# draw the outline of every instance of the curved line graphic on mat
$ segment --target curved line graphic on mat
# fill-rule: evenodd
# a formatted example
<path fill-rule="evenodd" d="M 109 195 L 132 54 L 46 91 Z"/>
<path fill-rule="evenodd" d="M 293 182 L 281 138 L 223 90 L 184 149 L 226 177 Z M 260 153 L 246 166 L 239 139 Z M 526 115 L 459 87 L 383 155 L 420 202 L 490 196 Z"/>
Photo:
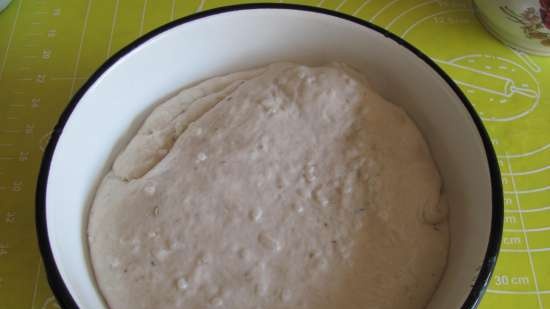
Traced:
<path fill-rule="evenodd" d="M 447 71 L 452 71 L 452 78 L 457 84 L 471 88 L 486 93 L 497 95 L 507 99 L 518 96 L 532 101 L 529 105 L 516 114 L 503 117 L 486 117 L 480 111 L 480 116 L 484 121 L 505 122 L 516 120 L 527 115 L 537 108 L 540 102 L 540 83 L 528 69 L 514 61 L 502 57 L 489 55 L 475 54 L 468 54 L 448 60 L 434 59 L 441 68 Z M 497 67 L 504 68 L 508 65 L 512 66 L 512 70 L 520 69 L 527 75 L 534 85 L 534 89 L 523 83 L 510 77 L 497 74 L 478 68 L 471 67 L 461 62 L 466 60 L 473 63 L 477 59 L 494 59 L 505 64 Z"/>
<path fill-rule="evenodd" d="M 548 227 L 535 228 L 525 229 L 502 229 L 506 232 L 539 232 L 550 231 L 550 226 Z"/>
<path fill-rule="evenodd" d="M 375 19 L 387 9 L 400 0 L 394 0 L 389 2 L 385 5 L 375 14 L 370 18 L 370 21 L 373 21 Z"/>
<path fill-rule="evenodd" d="M 421 3 L 420 3 L 402 12 L 390 21 L 386 26 L 387 30 L 401 18 L 411 12 L 421 7 L 429 4 L 438 2 L 438 0 L 430 0 L 432 1 L 428 1 Z"/>
<path fill-rule="evenodd" d="M 536 291 L 511 291 L 501 290 L 487 289 L 486 291 L 489 293 L 498 294 L 502 294 L 521 295 L 527 295 L 546 294 L 550 294 L 550 290 Z"/>
<path fill-rule="evenodd" d="M 521 158 L 531 156 L 550 148 L 550 143 L 525 153 L 515 154 L 508 154 L 502 155 L 502 157 L 507 158 Z"/>
<path fill-rule="evenodd" d="M 548 165 L 541 168 L 537 168 L 537 169 L 520 172 L 506 173 L 501 173 L 502 175 L 509 176 L 521 176 L 534 174 L 542 172 L 546 170 L 550 169 L 550 165 Z"/>
<path fill-rule="evenodd" d="M 423 22 L 437 16 L 449 13 L 455 12 L 472 11 L 471 9 L 448 9 L 450 10 L 446 10 L 436 13 L 432 14 L 421 19 L 417 21 L 411 25 L 405 30 L 401 36 L 403 38 L 405 38 L 407 34 L 417 26 Z"/>
<path fill-rule="evenodd" d="M 61 309 L 60 305 L 59 305 L 56 300 L 53 296 L 46 299 L 46 300 L 41 307 L 41 309 Z"/>
<path fill-rule="evenodd" d="M 518 253 L 535 252 L 546 252 L 550 251 L 550 248 L 536 248 L 534 249 L 501 249 L 501 252 L 514 253 Z"/>
<path fill-rule="evenodd" d="M 505 212 L 510 213 L 527 213 L 540 212 L 548 210 L 550 210 L 550 206 L 542 206 L 544 207 L 536 208 L 527 209 L 517 210 L 505 210 Z"/>
<path fill-rule="evenodd" d="M 353 12 L 352 16 L 356 16 L 363 10 L 365 6 L 371 2 L 371 0 L 364 0 L 362 4 Z"/>
<path fill-rule="evenodd" d="M 54 130 L 50 131 L 41 137 L 39 141 L 39 147 L 42 152 L 44 152 L 48 144 L 50 139 L 53 132 L 53 131 Z"/>
<path fill-rule="evenodd" d="M 338 11 L 346 4 L 347 0 L 342 0 L 339 4 L 335 9 L 337 11 Z"/>
<path fill-rule="evenodd" d="M 536 193 L 545 191 L 550 190 L 550 186 L 547 186 L 539 188 L 524 190 L 518 190 L 508 191 L 504 191 L 505 194 L 525 194 Z"/>

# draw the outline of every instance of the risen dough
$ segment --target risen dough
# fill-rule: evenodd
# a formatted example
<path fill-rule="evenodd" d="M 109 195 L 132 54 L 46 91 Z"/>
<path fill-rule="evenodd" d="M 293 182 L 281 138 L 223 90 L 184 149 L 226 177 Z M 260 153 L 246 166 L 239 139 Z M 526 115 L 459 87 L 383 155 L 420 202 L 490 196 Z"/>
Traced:
<path fill-rule="evenodd" d="M 89 220 L 89 243 L 93 266 L 99 287 L 111 309 L 211 308 L 257 309 L 299 308 L 310 309 L 421 309 L 427 304 L 445 267 L 449 240 L 445 205 L 440 200 L 440 178 L 423 137 L 405 113 L 376 94 L 359 74 L 340 64 L 318 67 L 279 63 L 260 69 L 214 78 L 185 90 L 156 108 L 123 152 L 101 184 L 94 201 Z"/>

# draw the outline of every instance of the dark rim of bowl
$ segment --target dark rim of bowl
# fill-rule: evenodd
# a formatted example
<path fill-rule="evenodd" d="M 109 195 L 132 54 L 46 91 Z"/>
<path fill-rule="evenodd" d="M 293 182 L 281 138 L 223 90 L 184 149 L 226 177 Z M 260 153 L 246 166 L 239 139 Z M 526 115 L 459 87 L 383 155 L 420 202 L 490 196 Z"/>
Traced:
<path fill-rule="evenodd" d="M 503 221 L 503 193 L 498 162 L 488 134 L 472 105 L 451 78 L 426 55 L 412 45 L 391 32 L 364 20 L 341 13 L 321 8 L 291 4 L 261 3 L 257 4 L 244 4 L 221 7 L 190 15 L 176 20 L 159 27 L 132 42 L 111 57 L 96 71 L 91 76 L 72 98 L 70 102 L 61 115 L 54 129 L 44 154 L 40 168 L 37 184 L 36 199 L 36 228 L 39 245 L 49 284 L 60 305 L 67 309 L 75 309 L 79 308 L 66 286 L 60 274 L 54 259 L 49 240 L 46 217 L 46 195 L 49 171 L 56 145 L 73 110 L 86 92 L 104 72 L 119 60 L 139 46 L 158 35 L 177 26 L 205 17 L 235 11 L 257 9 L 282 9 L 312 12 L 328 15 L 346 20 L 361 25 L 377 32 L 394 41 L 419 57 L 445 80 L 465 106 L 477 128 L 483 143 L 490 172 L 492 192 L 492 215 L 490 236 L 484 259 L 472 288 L 461 309 L 472 309 L 477 307 L 488 285 L 496 263 L 501 241 Z"/>

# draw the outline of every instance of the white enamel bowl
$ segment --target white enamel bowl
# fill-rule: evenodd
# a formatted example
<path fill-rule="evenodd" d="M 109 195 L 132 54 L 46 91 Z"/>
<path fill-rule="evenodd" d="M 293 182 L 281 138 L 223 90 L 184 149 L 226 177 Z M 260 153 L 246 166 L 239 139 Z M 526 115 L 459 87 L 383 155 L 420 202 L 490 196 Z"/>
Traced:
<path fill-rule="evenodd" d="M 114 156 L 127 141 L 153 106 L 181 87 L 212 76 L 251 68 L 282 60 L 316 64 L 332 61 L 345 62 L 365 72 L 377 90 L 387 99 L 403 107 L 415 121 L 426 138 L 442 175 L 450 206 L 451 245 L 448 266 L 428 309 L 474 308 L 483 294 L 495 264 L 501 236 L 503 211 L 502 194 L 497 161 L 486 132 L 471 105 L 453 82 L 428 58 L 406 42 L 377 27 L 346 15 L 308 7 L 285 5 L 261 4 L 228 7 L 205 12 L 175 21 L 156 30 L 139 39 L 108 60 L 90 79 L 75 96 L 61 117 L 44 156 L 38 183 L 37 200 L 37 230 L 42 253 L 52 289 L 63 308 L 102 309 L 106 307 L 96 286 L 89 261 L 85 234 L 88 210 L 98 182 L 111 165 Z"/>

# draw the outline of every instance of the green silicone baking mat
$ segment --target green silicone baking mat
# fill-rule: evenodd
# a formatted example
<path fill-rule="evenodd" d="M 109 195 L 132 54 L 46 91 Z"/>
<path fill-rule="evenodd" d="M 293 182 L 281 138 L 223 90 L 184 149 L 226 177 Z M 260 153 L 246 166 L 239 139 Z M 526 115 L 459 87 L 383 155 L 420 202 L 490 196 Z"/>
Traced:
<path fill-rule="evenodd" d="M 245 1 L 211 0 L 14 0 L 0 16 L 0 309 L 48 309 L 59 308 L 48 287 L 37 247 L 34 224 L 34 191 L 40 160 L 52 129 L 71 96 L 106 58 L 139 36 L 171 20 L 199 11 Z M 306 0 L 291 2 L 332 9 L 365 19 L 390 30 L 412 43 L 435 60 L 457 83 L 475 106 L 489 132 L 499 158 L 505 193 L 505 227 L 501 253 L 493 279 L 480 307 L 484 309 L 550 309 L 550 58 L 532 56 L 505 47 L 486 32 L 474 17 L 470 1 L 434 0 Z"/>

